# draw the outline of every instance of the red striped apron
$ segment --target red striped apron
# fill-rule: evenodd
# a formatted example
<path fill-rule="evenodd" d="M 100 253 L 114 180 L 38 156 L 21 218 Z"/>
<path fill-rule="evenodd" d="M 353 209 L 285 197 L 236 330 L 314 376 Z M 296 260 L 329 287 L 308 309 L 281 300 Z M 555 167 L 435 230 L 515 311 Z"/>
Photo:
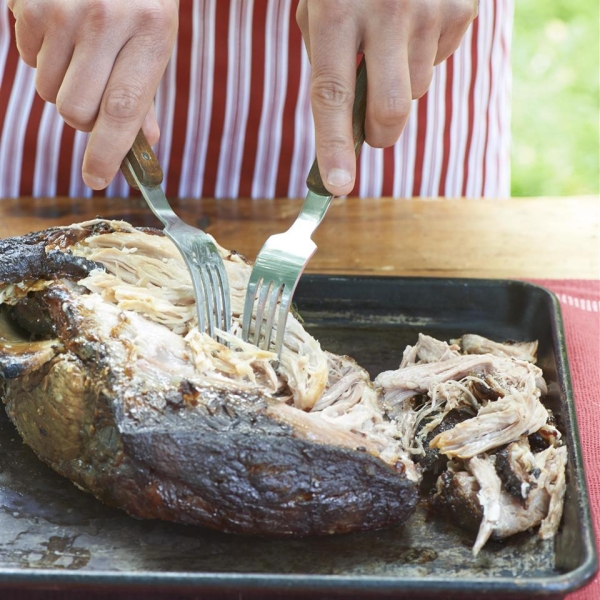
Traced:
<path fill-rule="evenodd" d="M 305 179 L 314 157 L 314 138 L 309 96 L 310 68 L 295 19 L 296 0 L 180 0 L 180 36 L 156 97 L 157 116 L 162 134 L 156 150 L 165 172 L 167 194 L 182 197 L 299 197 L 305 194 Z M 514 0 L 481 0 L 479 14 L 454 55 L 435 69 L 430 91 L 414 103 L 407 126 L 396 146 L 385 150 L 363 147 L 354 195 L 365 197 L 394 196 L 498 197 L 509 196 L 510 160 L 510 50 Z M 64 125 L 54 105 L 45 103 L 35 92 L 34 70 L 19 59 L 14 41 L 13 20 L 5 2 L 0 2 L 0 197 L 69 195 L 82 198 L 93 194 L 81 181 L 81 167 L 87 136 Z M 128 196 L 129 190 L 120 174 L 104 193 L 109 196 Z"/>

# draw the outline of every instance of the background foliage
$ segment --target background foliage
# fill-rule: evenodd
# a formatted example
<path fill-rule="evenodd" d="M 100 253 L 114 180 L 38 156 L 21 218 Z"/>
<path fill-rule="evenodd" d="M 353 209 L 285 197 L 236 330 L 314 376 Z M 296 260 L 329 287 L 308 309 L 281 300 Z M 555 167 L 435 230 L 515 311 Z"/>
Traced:
<path fill-rule="evenodd" d="M 599 40 L 599 0 L 515 0 L 515 24 L 513 38 L 512 165 L 512 196 L 524 196 L 598 194 L 600 185 L 599 156 L 600 137 Z"/>

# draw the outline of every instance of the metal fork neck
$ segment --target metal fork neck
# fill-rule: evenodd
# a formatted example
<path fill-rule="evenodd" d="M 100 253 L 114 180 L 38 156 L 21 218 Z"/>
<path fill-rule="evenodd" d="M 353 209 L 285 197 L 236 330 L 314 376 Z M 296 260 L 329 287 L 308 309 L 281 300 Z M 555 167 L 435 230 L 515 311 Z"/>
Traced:
<path fill-rule="evenodd" d="M 303 204 L 300 212 L 296 220 L 289 229 L 290 232 L 311 236 L 322 221 L 330 205 L 333 196 L 321 196 L 309 190 Z"/>
<path fill-rule="evenodd" d="M 173 214 L 172 209 L 159 185 L 157 186 L 147 186 L 142 184 L 129 160 L 126 157 L 125 162 L 131 175 L 137 184 L 140 191 L 152 213 L 161 221 L 164 226 L 168 225 L 171 220 L 167 217 Z"/>

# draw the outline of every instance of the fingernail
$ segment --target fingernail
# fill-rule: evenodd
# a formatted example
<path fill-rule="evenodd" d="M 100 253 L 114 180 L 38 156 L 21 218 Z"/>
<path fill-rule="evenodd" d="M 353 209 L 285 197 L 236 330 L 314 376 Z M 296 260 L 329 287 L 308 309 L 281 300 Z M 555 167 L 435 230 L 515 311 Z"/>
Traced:
<path fill-rule="evenodd" d="M 352 181 L 352 175 L 347 171 L 342 169 L 334 168 L 328 172 L 327 177 L 327 184 L 338 187 L 346 186 L 348 184 Z"/>
<path fill-rule="evenodd" d="M 87 173 L 83 173 L 83 178 L 85 182 L 91 189 L 96 190 L 100 190 L 105 188 L 108 183 L 106 179 L 94 176 Z"/>

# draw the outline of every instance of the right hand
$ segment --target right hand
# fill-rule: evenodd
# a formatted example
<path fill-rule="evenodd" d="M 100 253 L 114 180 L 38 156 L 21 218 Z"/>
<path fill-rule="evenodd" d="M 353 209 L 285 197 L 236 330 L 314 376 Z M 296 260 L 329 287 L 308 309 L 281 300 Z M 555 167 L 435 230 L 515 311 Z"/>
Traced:
<path fill-rule="evenodd" d="M 297 20 L 302 32 L 312 69 L 311 100 L 314 115 L 316 152 L 323 182 L 331 193 L 338 196 L 350 193 L 355 184 L 356 162 L 352 132 L 352 111 L 354 95 L 357 52 L 364 52 L 368 73 L 367 102 L 365 124 L 365 141 L 373 147 L 386 148 L 397 142 L 408 119 L 412 99 L 420 98 L 425 94 L 432 80 L 434 67 L 455 51 L 478 10 L 478 0 L 299 0 Z"/>
<path fill-rule="evenodd" d="M 16 20 L 15 32 L 18 50 L 23 60 L 36 69 L 36 88 L 42 98 L 57 105 L 58 112 L 69 125 L 81 131 L 91 132 L 83 163 L 83 179 L 90 188 L 97 190 L 105 188 L 118 172 L 122 160 L 131 147 L 138 131 L 141 127 L 152 145 L 158 141 L 159 131 L 153 108 L 153 98 L 170 57 L 176 36 L 178 23 L 178 0 L 7 0 Z"/>

